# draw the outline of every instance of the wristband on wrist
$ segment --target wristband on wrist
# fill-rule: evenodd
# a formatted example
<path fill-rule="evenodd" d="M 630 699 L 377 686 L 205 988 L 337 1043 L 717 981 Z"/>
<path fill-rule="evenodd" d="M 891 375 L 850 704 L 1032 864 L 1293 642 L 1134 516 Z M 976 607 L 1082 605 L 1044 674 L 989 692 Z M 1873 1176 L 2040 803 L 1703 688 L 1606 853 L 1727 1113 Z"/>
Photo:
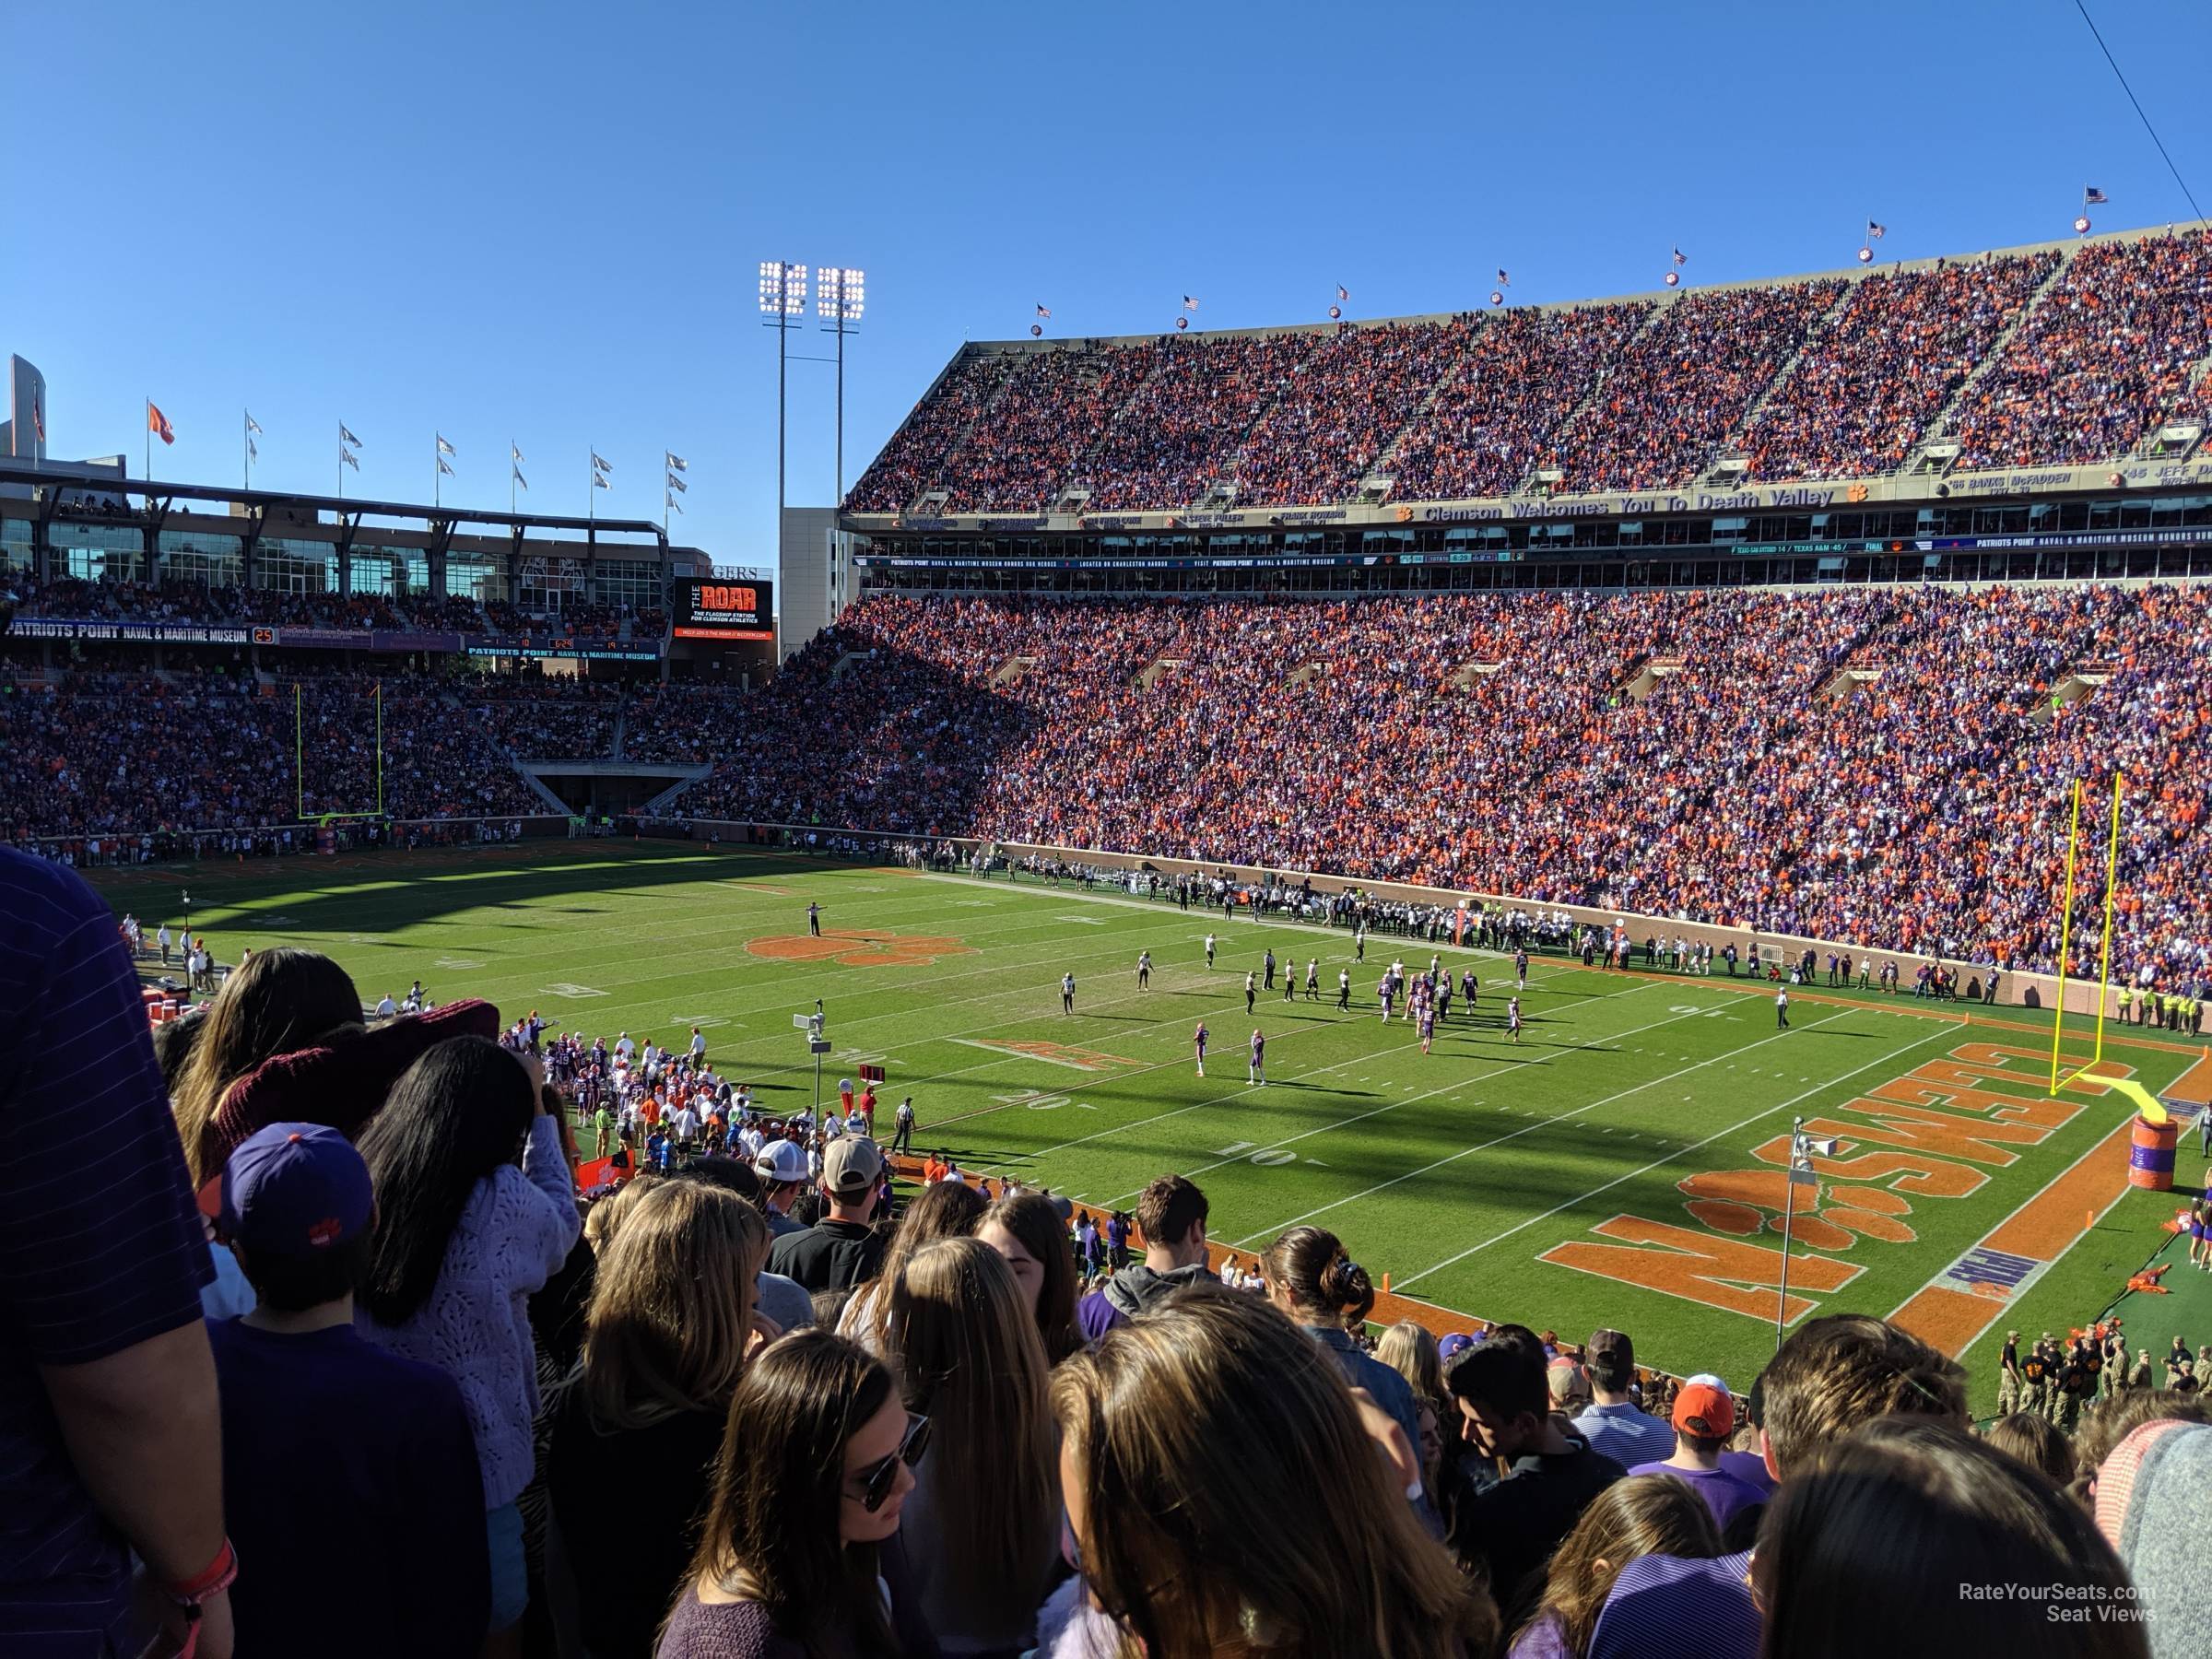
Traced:
<path fill-rule="evenodd" d="M 236 1552 L 227 1535 L 215 1557 L 202 1571 L 188 1580 L 159 1582 L 159 1588 L 168 1598 L 182 1606 L 195 1608 L 203 1602 L 230 1586 L 237 1577 L 238 1566 Z"/>

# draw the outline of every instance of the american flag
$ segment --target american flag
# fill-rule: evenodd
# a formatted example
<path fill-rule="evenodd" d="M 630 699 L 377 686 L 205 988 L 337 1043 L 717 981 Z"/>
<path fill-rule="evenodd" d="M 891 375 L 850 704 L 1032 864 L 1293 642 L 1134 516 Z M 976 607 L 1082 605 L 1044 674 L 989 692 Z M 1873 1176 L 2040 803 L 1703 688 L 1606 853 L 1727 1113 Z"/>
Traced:
<path fill-rule="evenodd" d="M 1885 237 L 1887 228 L 1870 218 L 1868 222 L 1866 234 L 1870 241 Z"/>
<path fill-rule="evenodd" d="M 1672 252 L 1672 261 L 1675 265 L 1679 266 L 1687 264 L 1687 256 L 1678 247 L 1675 247 Z"/>
<path fill-rule="evenodd" d="M 2094 186 L 2084 187 L 2084 206 L 2108 204 L 2109 198 L 2105 193 Z"/>
<path fill-rule="evenodd" d="M 1036 316 L 1041 319 L 1049 319 L 1052 315 L 1050 309 L 1041 303 L 1038 303 L 1035 308 Z"/>
<path fill-rule="evenodd" d="M 1338 284 L 1335 290 L 1336 297 L 1339 301 L 1347 301 L 1349 297 L 1348 290 L 1345 286 Z"/>
<path fill-rule="evenodd" d="M 1496 274 L 1498 282 L 1500 287 L 1510 286 L 1510 279 L 1506 271 L 1503 267 L 1500 267 Z"/>
<path fill-rule="evenodd" d="M 1198 300 L 1186 294 L 1182 299 L 1182 307 L 1187 310 L 1194 310 L 1198 309 L 1199 305 Z"/>

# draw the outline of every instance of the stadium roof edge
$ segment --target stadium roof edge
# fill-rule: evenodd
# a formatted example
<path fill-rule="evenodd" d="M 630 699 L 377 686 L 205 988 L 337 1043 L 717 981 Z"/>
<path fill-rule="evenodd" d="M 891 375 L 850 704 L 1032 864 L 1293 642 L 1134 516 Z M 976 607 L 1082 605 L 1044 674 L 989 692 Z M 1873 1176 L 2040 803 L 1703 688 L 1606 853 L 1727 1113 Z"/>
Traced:
<path fill-rule="evenodd" d="M 1754 288 L 1770 288 L 1822 281 L 1859 281 L 1891 273 L 1932 270 L 1938 265 L 1995 257 L 2027 256 L 2053 250 L 2076 250 L 2102 243 L 2134 241 L 2191 229 L 2212 231 L 2212 219 L 2199 219 L 1965 253 L 1931 255 L 1922 259 L 1868 263 L 1841 268 L 1625 294 L 1551 300 L 1497 308 L 1500 311 L 1553 312 L 1597 306 L 1652 302 Z M 1112 336 L 1097 335 L 966 341 L 955 351 L 937 379 L 970 353 L 1019 354 L 1143 345 L 1168 336 L 1188 339 L 1236 338 L 1309 333 L 1335 333 L 1347 328 L 1441 324 L 1472 312 L 1488 315 L 1492 307 L 1472 305 L 1457 312 L 1275 324 L 1182 333 L 1170 329 Z"/>
<path fill-rule="evenodd" d="M 99 495 L 143 495 L 270 508 L 304 508 L 314 512 L 503 526 L 512 529 L 536 529 L 646 535 L 665 544 L 669 540 L 658 522 L 534 514 L 416 503 L 398 503 L 297 492 L 88 476 L 9 461 L 0 461 L 0 485 L 62 488 Z"/>

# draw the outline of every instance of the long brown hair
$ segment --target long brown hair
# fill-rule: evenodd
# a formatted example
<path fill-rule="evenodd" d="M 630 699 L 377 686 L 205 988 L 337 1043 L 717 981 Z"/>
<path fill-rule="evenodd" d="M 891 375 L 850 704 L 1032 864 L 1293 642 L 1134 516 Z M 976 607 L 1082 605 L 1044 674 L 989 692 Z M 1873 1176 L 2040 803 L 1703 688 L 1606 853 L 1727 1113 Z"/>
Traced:
<path fill-rule="evenodd" d="M 2003 1653 L 2012 1659 L 2148 1659 L 2144 1626 L 2121 1618 L 2081 1624 L 2051 1622 L 2051 1597 L 1968 1600 L 1948 1593 L 1908 1596 L 1870 1593 L 1902 1585 L 2032 1585 L 2070 1592 L 2071 1604 L 2130 1607 L 2127 1574 L 2088 1515 L 2041 1477 L 1959 1427 L 1929 1417 L 1900 1417 L 1872 1422 L 1792 1468 L 1768 1508 L 1754 1561 L 1755 1586 L 1765 1613 L 1763 1653 L 1780 1659 L 1857 1659 L 1865 1653 Z"/>
<path fill-rule="evenodd" d="M 1042 1279 L 1036 1308 L 1036 1323 L 1048 1361 L 1055 1365 L 1081 1346 L 1082 1338 L 1076 1321 L 1077 1287 L 1076 1265 L 1067 1230 L 1050 1199 L 1038 1193 L 1026 1192 L 1000 1196 L 983 1218 L 1004 1228 L 1041 1265 Z"/>
<path fill-rule="evenodd" d="M 936 1240 L 919 1250 L 888 1285 L 888 1344 L 908 1409 L 930 1417 L 932 1440 L 918 1475 L 926 1484 L 950 1601 L 1006 1596 L 1009 1587 L 1029 1586 L 1041 1601 L 1057 1542 L 1054 1443 L 1047 1392 L 1049 1363 L 1010 1268 L 997 1253 L 973 1238 Z"/>
<path fill-rule="evenodd" d="M 1062 1363 L 1051 1390 L 1071 1483 L 1079 1483 L 1088 1535 L 1079 1540 L 1091 1592 L 1152 1659 L 1209 1659 L 1221 1642 L 1241 1641 L 1278 1659 L 1332 1659 L 1355 1653 L 1382 1659 L 1456 1659 L 1488 1651 L 1498 1629 L 1495 1608 L 1418 1524 L 1365 1432 L 1348 1390 L 1332 1358 L 1266 1302 L 1217 1287 L 1191 1286 Z"/>
<path fill-rule="evenodd" d="M 1617 1481 L 1595 1497 L 1552 1557 L 1541 1596 L 1526 1621 L 1531 1626 L 1548 1616 L 1558 1620 L 1560 1644 L 1570 1655 L 1586 1652 L 1603 1606 L 1622 1570 L 1635 1559 L 1653 1554 L 1709 1559 L 1722 1554 L 1722 1542 L 1707 1503 L 1688 1483 L 1667 1476 L 1649 1475 Z"/>
<path fill-rule="evenodd" d="M 1363 1317 L 1372 1306 L 1376 1293 L 1364 1269 L 1351 1260 L 1335 1233 L 1310 1225 L 1289 1228 L 1259 1257 L 1261 1273 L 1270 1288 L 1285 1290 L 1299 1317 L 1306 1324 L 1342 1326 L 1347 1313 Z"/>
<path fill-rule="evenodd" d="M 836 1319 L 835 1328 L 841 1334 L 882 1352 L 888 1314 L 887 1289 L 914 1253 L 925 1244 L 943 1238 L 972 1236 L 990 1204 L 978 1190 L 962 1182 L 933 1182 L 909 1201 L 887 1248 L 875 1278 L 854 1288 Z"/>
<path fill-rule="evenodd" d="M 890 1371 L 863 1347 L 819 1327 L 808 1327 L 777 1339 L 748 1365 L 734 1394 L 698 1544 L 687 1580 L 726 1583 L 741 1571 L 780 1632 L 815 1652 L 830 1648 L 834 1631 L 865 1659 L 894 1659 L 899 1651 L 887 1622 L 877 1582 L 877 1547 L 842 1541 L 841 1524 L 847 1442 L 891 1399 L 896 1387 Z"/>
<path fill-rule="evenodd" d="M 586 1321 L 581 1379 L 591 1417 L 602 1430 L 636 1429 L 681 1413 L 724 1409 L 743 1372 L 755 1300 L 755 1282 L 770 1241 L 760 1212 L 735 1194 L 700 1181 L 664 1182 L 639 1199 L 598 1260 Z"/>
<path fill-rule="evenodd" d="M 194 1188 L 219 1173 L 224 1160 L 213 1127 L 214 1113 L 231 1085 L 265 1060 L 316 1045 L 318 1039 L 362 1022 L 362 1005 L 353 981 L 335 960 L 320 953 L 293 947 L 276 947 L 255 953 L 227 977 L 209 1005 L 203 1029 L 178 1082 L 173 1107 Z"/>

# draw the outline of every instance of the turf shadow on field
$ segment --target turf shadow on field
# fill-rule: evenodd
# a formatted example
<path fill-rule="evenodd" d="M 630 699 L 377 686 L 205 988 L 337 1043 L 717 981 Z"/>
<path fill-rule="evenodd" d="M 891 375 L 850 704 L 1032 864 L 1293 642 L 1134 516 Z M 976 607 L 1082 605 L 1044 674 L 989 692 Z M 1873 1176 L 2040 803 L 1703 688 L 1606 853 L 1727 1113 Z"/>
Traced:
<path fill-rule="evenodd" d="M 552 841 L 522 844 L 546 861 L 512 867 L 447 859 L 440 850 L 386 851 L 357 855 L 372 866 L 340 871 L 305 856 L 239 866 L 204 865 L 188 878 L 194 926 L 241 933 L 264 932 L 257 911 L 238 912 L 232 907 L 281 894 L 288 934 L 343 934 L 360 925 L 363 912 L 373 911 L 378 933 L 395 934 L 405 927 L 433 924 L 460 912 L 571 897 L 618 898 L 642 896 L 653 889 L 771 874 L 784 877 L 852 870 L 857 864 L 745 850 L 713 849 L 703 843 L 656 843 L 665 856 L 638 855 L 611 843 Z M 151 917 L 177 913 L 169 885 L 102 885 L 112 908 Z M 805 902 L 794 899 L 762 903 L 758 920 L 732 921 L 733 937 L 757 927 L 805 922 Z M 483 919 L 470 925 L 533 932 L 542 925 L 522 919 Z M 301 891 L 322 881 L 334 884 L 330 891 Z"/>

